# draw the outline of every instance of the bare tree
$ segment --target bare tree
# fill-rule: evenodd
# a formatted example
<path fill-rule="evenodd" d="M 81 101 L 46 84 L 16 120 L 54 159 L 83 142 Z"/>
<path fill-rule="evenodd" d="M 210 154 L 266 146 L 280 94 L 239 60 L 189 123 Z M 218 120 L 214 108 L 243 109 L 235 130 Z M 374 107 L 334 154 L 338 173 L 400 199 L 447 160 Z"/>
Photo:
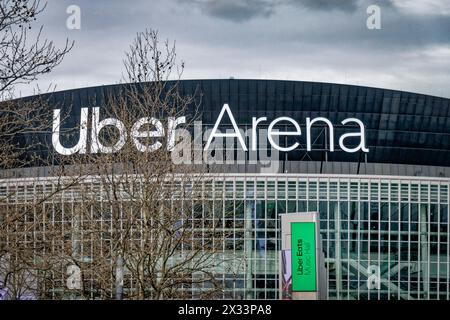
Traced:
<path fill-rule="evenodd" d="M 70 297 L 131 299 L 208 298 L 224 296 L 223 274 L 233 273 L 228 260 L 234 257 L 224 254 L 229 233 L 224 219 L 223 204 L 205 200 L 202 195 L 213 185 L 204 167 L 176 165 L 172 160 L 172 148 L 193 125 L 201 99 L 200 92 L 190 96 L 183 95 L 180 82 L 185 63 L 177 61 L 175 45 L 167 41 L 161 43 L 156 31 L 148 30 L 137 34 L 126 55 L 124 62 L 126 74 L 122 78 L 129 83 L 120 86 L 119 92 L 109 92 L 104 103 L 93 111 L 89 128 L 97 137 L 87 147 L 101 152 L 60 156 L 45 184 L 37 180 L 31 183 L 33 197 L 25 205 L 13 203 L 6 197 L 0 203 L 0 217 L 4 217 L 0 230 L 0 243 L 4 247 L 5 266 L 12 270 L 4 283 L 17 298 L 30 291 L 36 292 L 39 298 L 66 298 Z M 75 266 L 80 272 L 81 277 L 75 289 L 69 289 L 66 285 L 68 266 Z M 121 125 L 107 125 L 98 130 L 95 125 L 109 117 L 119 120 Z M 16 200 L 19 186 L 8 186 L 7 194 Z M 173 130 L 176 122 L 187 114 L 193 116 L 180 125 L 183 129 Z M 128 143 L 124 143 L 121 135 L 134 132 Z"/>
<path fill-rule="evenodd" d="M 51 273 L 60 272 L 55 266 L 59 264 L 64 252 L 71 252 L 66 246 L 70 239 L 71 226 L 63 223 L 62 216 L 66 206 L 63 196 L 65 191 L 78 185 L 78 177 L 69 179 L 57 177 L 51 181 L 40 183 L 38 178 L 31 177 L 25 185 L 13 179 L 0 179 L 0 290 L 10 299 L 36 298 L 45 297 L 45 292 L 39 289 L 41 283 L 44 283 Z"/>
<path fill-rule="evenodd" d="M 48 73 L 61 63 L 66 54 L 71 50 L 74 44 L 66 40 L 65 47 L 57 48 L 52 41 L 44 38 L 42 26 L 32 35 L 34 22 L 47 6 L 39 0 L 0 0 L 0 142 L 2 147 L 0 151 L 0 169 L 23 166 L 29 163 L 30 157 L 24 161 L 24 154 L 30 150 L 40 148 L 36 145 L 43 142 L 33 139 L 33 135 L 43 133 L 51 121 L 43 111 L 47 102 L 42 99 L 24 100 L 14 100 L 14 87 L 18 84 L 28 84 L 35 80 L 41 75 Z"/>
<path fill-rule="evenodd" d="M 79 174 L 71 174 L 63 163 L 55 163 L 45 136 L 51 131 L 52 117 L 48 115 L 48 96 L 39 96 L 31 98 L 0 102 L 1 109 L 0 126 L 0 280 L 0 294 L 4 293 L 8 299 L 15 299 L 48 297 L 46 292 L 39 289 L 40 284 L 44 282 L 50 277 L 62 272 L 54 267 L 59 264 L 64 252 L 69 252 L 66 245 L 69 241 L 70 230 L 64 228 L 62 222 L 62 211 L 67 200 L 63 198 L 64 192 L 79 185 L 86 176 Z M 43 167 L 52 179 L 43 182 L 39 172 Z M 25 184 L 21 177 L 28 177 Z"/>
<path fill-rule="evenodd" d="M 38 76 L 48 73 L 55 67 L 60 64 L 64 57 L 71 49 L 73 44 L 66 40 L 65 46 L 61 48 L 57 48 L 52 41 L 44 38 L 42 32 L 43 28 L 42 25 L 35 34 L 30 36 L 30 32 L 33 23 L 41 12 L 45 9 L 46 5 L 39 0 L 0 0 L 0 30 L 1 34 L 0 39 L 0 91 L 2 94 L 1 98 L 4 98 L 3 94 L 11 89 L 15 84 L 26 83 L 36 80 Z"/>
<path fill-rule="evenodd" d="M 211 183 L 199 167 L 177 165 L 172 160 L 172 148 L 178 141 L 178 130 L 171 130 L 177 120 L 189 113 L 192 117 L 180 126 L 187 130 L 192 128 L 201 99 L 201 94 L 183 95 L 179 83 L 185 64 L 177 62 L 175 44 L 160 41 L 155 30 L 138 33 L 127 54 L 124 62 L 126 73 L 123 78 L 127 83 L 120 87 L 119 92 L 110 92 L 105 102 L 93 114 L 89 129 L 99 136 L 87 147 L 104 151 L 60 157 L 55 179 L 62 181 L 52 188 L 59 191 L 45 201 L 53 202 L 52 217 L 54 223 L 46 227 L 53 236 L 40 244 L 45 248 L 38 270 L 45 276 L 38 279 L 45 285 L 42 296 L 49 297 L 49 288 L 57 287 L 63 298 L 73 295 L 85 298 L 149 299 L 204 297 L 223 296 L 224 285 L 219 275 L 227 272 L 227 261 L 223 254 L 225 242 L 229 235 L 225 229 L 222 212 L 212 202 L 203 200 L 201 190 Z M 65 271 L 70 264 L 81 271 L 80 285 L 74 290 L 69 290 L 59 279 L 67 279 Z M 120 120 L 120 126 L 106 125 L 100 131 L 94 126 L 108 117 Z M 121 135 L 135 131 L 134 138 L 129 137 L 129 143 L 123 143 Z M 119 143 L 121 148 L 113 148 Z"/>
<path fill-rule="evenodd" d="M 189 112 L 194 115 L 193 119 L 183 125 L 188 129 L 191 125 L 201 99 L 197 96 L 181 96 L 179 82 L 185 63 L 177 64 L 175 45 L 168 42 L 160 43 L 157 32 L 153 30 L 138 33 L 127 54 L 124 63 L 126 71 L 124 78 L 130 82 L 122 91 L 108 99 L 105 115 L 120 120 L 128 132 L 139 122 L 138 151 L 134 143 L 125 144 L 118 152 L 87 156 L 86 163 L 101 186 L 101 192 L 94 195 L 87 187 L 80 205 L 80 220 L 87 221 L 82 233 L 96 244 L 90 248 L 91 263 L 85 265 L 84 274 L 89 274 L 106 296 L 121 298 L 152 299 L 213 296 L 224 289 L 215 276 L 223 263 L 219 256 L 226 237 L 226 232 L 219 228 L 221 217 L 214 217 L 214 211 L 210 204 L 203 201 L 195 190 L 202 187 L 207 181 L 200 171 L 174 164 L 171 157 L 171 147 L 176 141 L 175 132 L 170 129 L 172 122 Z M 93 142 L 109 148 L 119 141 L 116 128 L 110 126 L 103 129 L 98 142 Z M 96 271 L 91 273 L 93 264 Z M 99 215 L 103 218 L 92 218 Z"/>
<path fill-rule="evenodd" d="M 0 290 L 8 291 L 8 297 L 18 299 L 36 292 L 38 279 L 41 273 L 51 268 L 50 255 L 43 254 L 49 251 L 52 243 L 49 239 L 52 232 L 46 225 L 48 211 L 44 210 L 46 202 L 68 186 L 64 186 L 57 179 L 57 187 L 47 194 L 32 182 L 31 187 L 35 191 L 32 199 L 22 198 L 26 188 L 15 183 L 13 177 L 17 175 L 20 169 L 32 166 L 43 166 L 53 164 L 41 156 L 40 152 L 48 147 L 42 137 L 51 127 L 52 118 L 46 113 L 47 101 L 44 97 L 14 100 L 14 89 L 16 84 L 29 84 L 41 75 L 48 73 L 60 63 L 74 45 L 67 40 L 63 48 L 57 48 L 53 42 L 44 37 L 42 25 L 36 32 L 33 26 L 38 17 L 46 8 L 46 4 L 38 0 L 0 0 L 0 192 Z M 62 172 L 59 168 L 56 172 Z"/>

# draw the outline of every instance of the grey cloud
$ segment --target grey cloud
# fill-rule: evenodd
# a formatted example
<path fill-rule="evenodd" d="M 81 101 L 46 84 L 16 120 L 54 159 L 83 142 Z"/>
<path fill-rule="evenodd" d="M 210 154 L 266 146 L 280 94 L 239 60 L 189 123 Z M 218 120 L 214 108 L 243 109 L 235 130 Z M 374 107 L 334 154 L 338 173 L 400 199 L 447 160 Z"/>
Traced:
<path fill-rule="evenodd" d="M 327 11 L 333 11 L 337 10 L 345 12 L 355 12 L 357 9 L 362 8 L 365 10 L 369 5 L 377 5 L 385 9 L 394 9 L 393 2 L 395 0 L 331 0 L 290 0 L 290 4 L 297 5 L 301 5 L 307 8 L 316 10 Z"/>
<path fill-rule="evenodd" d="M 241 22 L 249 20 L 256 17 L 267 17 L 273 14 L 275 11 L 276 6 L 279 1 L 275 0 L 197 0 L 193 1 L 185 0 L 179 0 L 180 2 L 196 6 L 204 13 L 211 16 L 237 22 Z"/>
<path fill-rule="evenodd" d="M 283 7 L 302 7 L 309 10 L 318 11 L 338 11 L 352 13 L 368 4 L 366 0 L 176 0 L 180 3 L 190 7 L 199 9 L 203 14 L 214 17 L 235 22 L 243 22 L 260 17 L 266 18 L 270 17 Z M 393 8 L 392 0 L 378 0 L 376 1 L 370 1 L 370 4 L 377 4 L 386 8 Z"/>
<path fill-rule="evenodd" d="M 329 11 L 330 10 L 340 10 L 350 12 L 354 12 L 357 8 L 361 0 L 178 0 L 179 2 L 195 8 L 199 8 L 202 13 L 214 17 L 235 22 L 244 22 L 259 17 L 271 17 L 281 6 L 302 6 L 309 9 Z M 390 1 L 388 0 L 380 0 L 383 1 Z"/>
<path fill-rule="evenodd" d="M 74 49 L 53 72 L 39 79 L 39 84 L 43 89 L 49 83 L 58 84 L 58 90 L 93 85 L 116 83 L 121 77 L 123 54 L 137 31 L 150 27 L 158 29 L 162 37 L 177 41 L 177 53 L 186 63 L 187 68 L 183 78 L 220 78 L 232 76 L 239 78 L 270 78 L 340 82 L 400 89 L 449 96 L 450 72 L 450 18 L 435 13 L 424 15 L 389 6 L 390 0 L 358 0 L 358 8 L 352 12 L 352 5 L 340 3 L 341 7 L 331 6 L 307 6 L 305 0 L 231 0 L 227 1 L 209 0 L 151 0 L 135 0 L 132 5 L 119 0 L 101 1 L 76 0 L 82 9 L 82 30 L 70 31 L 65 28 L 65 8 L 72 0 L 50 1 L 48 10 L 40 20 L 48 37 L 61 44 L 67 37 L 76 41 Z M 382 10 L 382 30 L 368 30 L 366 26 L 366 7 L 371 4 L 378 4 Z M 23 93 L 30 92 L 29 88 L 24 88 Z"/>
<path fill-rule="evenodd" d="M 360 3 L 360 0 L 293 0 L 291 4 L 297 4 L 302 5 L 308 8 L 318 10 L 323 10 L 327 11 L 332 10 L 339 10 L 351 12 L 355 11 L 358 7 Z"/>

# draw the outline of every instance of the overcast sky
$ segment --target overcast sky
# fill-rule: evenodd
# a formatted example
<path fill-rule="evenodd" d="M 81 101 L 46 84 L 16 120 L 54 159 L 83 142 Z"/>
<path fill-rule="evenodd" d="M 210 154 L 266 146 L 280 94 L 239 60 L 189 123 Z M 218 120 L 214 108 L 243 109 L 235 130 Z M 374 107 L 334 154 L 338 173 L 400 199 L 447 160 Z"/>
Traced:
<path fill-rule="evenodd" d="M 65 59 L 53 72 L 31 85 L 20 87 L 17 93 L 23 96 L 31 94 L 37 85 L 44 91 L 52 84 L 59 90 L 116 83 L 120 81 L 123 70 L 122 59 L 136 32 L 151 28 L 159 30 L 161 37 L 176 40 L 178 56 L 185 61 L 186 67 L 183 79 L 218 78 L 230 78 L 279 79 L 342 83 L 380 87 L 450 97 L 450 0 L 194 0 L 48 0 L 47 8 L 39 17 L 38 23 L 44 25 L 44 34 L 61 46 L 67 38 L 75 41 L 75 46 Z M 381 7 L 381 30 L 369 30 L 365 24 L 368 16 L 366 9 L 371 3 Z M 78 5 L 81 10 L 81 30 L 69 30 L 66 26 L 67 17 L 66 8 L 70 5 Z"/>

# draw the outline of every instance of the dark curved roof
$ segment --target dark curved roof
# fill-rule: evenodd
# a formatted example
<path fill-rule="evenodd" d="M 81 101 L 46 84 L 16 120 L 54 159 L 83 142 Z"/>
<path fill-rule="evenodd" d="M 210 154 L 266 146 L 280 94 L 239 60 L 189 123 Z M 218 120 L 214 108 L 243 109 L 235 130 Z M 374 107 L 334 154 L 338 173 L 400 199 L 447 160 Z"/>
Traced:
<path fill-rule="evenodd" d="M 180 91 L 185 94 L 191 94 L 198 90 L 202 93 L 201 111 L 204 124 L 213 124 L 224 103 L 229 104 L 239 125 L 251 125 L 251 118 L 265 116 L 268 120 L 283 116 L 293 117 L 304 127 L 306 117 L 314 118 L 320 116 L 326 117 L 335 124 L 339 124 L 344 118 L 353 117 L 360 119 L 366 125 L 366 141 L 370 152 L 366 154 L 361 153 L 351 154 L 340 151 L 332 152 L 324 152 L 325 134 L 318 129 L 313 134 L 318 136 L 313 146 L 313 151 L 307 153 L 303 150 L 294 150 L 283 156 L 289 161 L 321 161 L 407 164 L 429 166 L 450 166 L 450 99 L 399 91 L 341 84 L 269 80 L 244 80 L 227 79 L 223 80 L 182 80 L 180 86 Z M 71 104 L 74 115 L 74 121 L 78 121 L 79 108 L 102 103 L 107 91 L 118 91 L 120 85 L 84 88 L 51 93 L 51 103 L 58 103 L 58 107 Z M 346 130 L 336 125 L 335 130 L 336 147 L 338 137 Z"/>

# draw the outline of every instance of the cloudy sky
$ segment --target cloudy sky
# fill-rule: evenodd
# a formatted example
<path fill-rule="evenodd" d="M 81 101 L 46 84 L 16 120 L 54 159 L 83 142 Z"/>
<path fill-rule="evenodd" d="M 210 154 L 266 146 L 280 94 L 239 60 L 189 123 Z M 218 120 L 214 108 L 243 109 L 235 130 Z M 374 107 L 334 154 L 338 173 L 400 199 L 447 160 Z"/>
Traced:
<path fill-rule="evenodd" d="M 67 38 L 75 41 L 75 46 L 62 63 L 53 72 L 31 85 L 20 87 L 17 93 L 23 96 L 32 94 L 36 86 L 45 91 L 52 84 L 58 90 L 117 83 L 122 78 L 124 53 L 137 32 L 150 28 L 158 29 L 161 37 L 176 40 L 178 56 L 187 63 L 183 79 L 216 78 L 229 78 L 282 79 L 341 83 L 371 86 L 417 92 L 446 97 L 450 97 L 450 0 L 150 0 L 48 0 L 47 8 L 37 21 L 44 26 L 44 34 L 61 46 Z M 69 5 L 78 5 L 81 10 L 81 30 L 69 30 L 66 26 L 67 15 L 66 10 Z M 374 4 L 381 8 L 381 30 L 369 30 L 366 25 L 368 6 Z"/>

